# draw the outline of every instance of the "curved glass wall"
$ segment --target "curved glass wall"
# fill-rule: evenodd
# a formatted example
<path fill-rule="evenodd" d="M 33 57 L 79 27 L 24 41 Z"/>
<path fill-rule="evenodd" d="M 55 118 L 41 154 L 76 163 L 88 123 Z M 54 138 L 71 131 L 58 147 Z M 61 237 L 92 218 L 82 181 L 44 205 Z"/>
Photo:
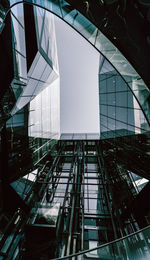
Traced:
<path fill-rule="evenodd" d="M 81 14 L 72 6 L 65 1 L 64 0 L 60 1 L 52 1 L 44 0 L 46 1 L 36 0 L 25 0 L 24 3 L 33 4 L 38 5 L 49 10 L 57 15 L 69 24 L 75 29 L 82 35 L 106 57 L 116 69 L 122 77 L 125 82 L 126 82 L 133 92 L 137 100 L 144 112 L 149 123 L 150 121 L 150 115 L 149 111 L 150 109 L 148 100 L 150 95 L 150 91 L 141 78 L 131 65 L 127 60 L 115 46 L 105 37 L 102 32 L 86 18 Z M 10 0 L 11 5 L 21 1 L 14 0 Z"/>

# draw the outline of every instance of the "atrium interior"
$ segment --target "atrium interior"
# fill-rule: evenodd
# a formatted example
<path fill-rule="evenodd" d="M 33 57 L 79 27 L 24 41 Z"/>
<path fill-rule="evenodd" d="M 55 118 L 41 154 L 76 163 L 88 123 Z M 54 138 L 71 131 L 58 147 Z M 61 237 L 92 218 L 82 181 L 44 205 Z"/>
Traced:
<path fill-rule="evenodd" d="M 0 4 L 0 60 L 1 76 L 0 99 L 0 259 L 27 260 L 39 260 L 61 259 L 76 260 L 92 259 L 109 260 L 150 260 L 150 207 L 148 199 L 150 195 L 150 84 L 149 68 L 150 42 L 150 5 L 148 0 L 133 0 L 129 3 L 124 0 L 67 1 L 47 0 L 2 0 Z M 99 132 L 61 132 L 60 125 L 61 118 L 60 93 L 60 72 L 57 49 L 57 41 L 54 16 L 56 16 L 79 33 L 99 53 L 98 68 L 98 102 Z"/>

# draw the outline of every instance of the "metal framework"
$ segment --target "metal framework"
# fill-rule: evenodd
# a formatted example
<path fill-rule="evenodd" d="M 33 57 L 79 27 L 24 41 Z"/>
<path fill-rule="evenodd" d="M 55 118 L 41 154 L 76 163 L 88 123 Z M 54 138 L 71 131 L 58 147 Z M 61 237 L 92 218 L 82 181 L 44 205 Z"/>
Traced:
<path fill-rule="evenodd" d="M 30 211 L 25 213 L 24 208 L 16 209 L 11 220 L 8 212 L 3 214 L 0 220 L 0 224 L 7 223 L 6 228 L 1 230 L 2 234 L 2 238 L 0 243 L 2 259 L 12 259 L 13 256 L 17 259 L 40 259 L 45 256 L 47 260 L 58 257 L 62 259 L 70 255 L 73 256 L 67 259 L 82 259 L 76 253 L 85 251 L 85 257 L 91 259 L 93 253 L 98 260 L 106 256 L 111 259 L 119 259 L 120 254 L 125 259 L 131 253 L 137 257 L 145 254 L 144 246 L 141 241 L 145 241 L 147 247 L 149 247 L 149 237 L 147 233 L 140 236 L 136 233 L 139 229 L 141 224 L 136 217 L 135 211 L 131 211 L 131 202 L 135 202 L 139 195 L 134 185 L 131 177 L 125 166 L 115 159 L 116 147 L 110 147 L 109 140 L 100 141 L 98 140 L 60 140 L 57 145 L 57 150 L 51 155 L 47 156 L 46 161 L 40 162 L 37 166 L 37 173 L 29 173 L 27 177 L 16 180 L 16 184 L 13 188 L 19 195 Z M 127 238 L 120 240 L 116 239 L 127 236 L 131 233 L 135 233 L 133 239 Z M 134 246 L 137 247 L 137 242 L 140 251 L 132 252 L 130 247 Z M 108 245 L 103 249 L 100 247 L 104 244 Z M 90 249 L 99 247 L 94 251 L 92 253 Z M 149 223 L 145 217 L 145 226 Z M 115 155 L 110 159 L 112 151 Z M 119 241 L 113 243 L 114 240 Z"/>

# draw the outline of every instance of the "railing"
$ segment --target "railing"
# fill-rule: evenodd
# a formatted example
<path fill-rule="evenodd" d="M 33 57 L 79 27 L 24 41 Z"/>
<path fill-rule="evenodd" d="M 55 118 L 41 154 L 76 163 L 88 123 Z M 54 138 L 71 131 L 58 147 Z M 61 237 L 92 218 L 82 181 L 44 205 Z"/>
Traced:
<path fill-rule="evenodd" d="M 137 232 L 136 232 L 123 237 L 116 240 L 99 246 L 95 248 L 90 249 L 67 256 L 63 257 L 55 258 L 55 260 L 65 259 L 70 260 L 79 260 L 90 259 L 90 260 L 94 259 L 105 260 L 103 259 L 112 260 L 149 260 L 150 258 L 150 226 L 147 227 Z"/>

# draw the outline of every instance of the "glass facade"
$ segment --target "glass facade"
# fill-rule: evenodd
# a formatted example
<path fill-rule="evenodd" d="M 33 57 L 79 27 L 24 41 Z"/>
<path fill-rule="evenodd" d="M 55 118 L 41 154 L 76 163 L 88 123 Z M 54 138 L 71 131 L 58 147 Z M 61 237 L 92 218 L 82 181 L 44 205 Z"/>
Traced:
<path fill-rule="evenodd" d="M 50 85 L 50 86 L 45 89 L 30 102 L 28 132 L 30 147 L 35 150 L 34 151 L 33 153 L 34 157 L 34 161 L 40 161 L 47 153 L 47 151 L 51 150 L 51 146 L 54 146 L 53 142 L 57 142 L 59 138 L 60 134 L 60 119 L 59 90 L 59 79 L 58 79 Z"/>
<path fill-rule="evenodd" d="M 56 44 L 54 24 L 53 18 L 51 14 L 47 12 L 40 8 L 35 7 L 33 8 L 33 12 L 34 18 L 32 22 L 35 24 L 35 31 L 33 31 L 35 38 L 29 43 L 37 46 L 37 50 L 34 57 L 32 57 L 32 64 L 30 61 L 30 68 L 28 60 L 31 59 L 30 54 L 28 49 L 32 47 L 28 45 L 27 41 L 25 45 L 25 37 L 28 38 L 28 33 L 26 28 L 28 24 L 27 19 L 29 18 L 27 14 L 28 10 L 23 9 L 23 5 L 17 5 L 12 8 L 12 16 L 14 44 L 14 57 L 15 63 L 14 65 L 16 73 L 15 78 L 17 78 L 17 82 L 13 82 L 13 89 L 17 100 L 15 105 L 11 112 L 11 116 L 14 114 L 28 103 L 41 92 L 44 88 L 48 86 L 56 80 L 59 76 Z M 18 89 L 18 85 L 20 86 Z"/>
<path fill-rule="evenodd" d="M 103 55 L 108 60 L 123 78 L 130 88 L 134 94 L 140 106 L 144 111 L 148 122 L 150 121 L 149 114 L 149 97 L 150 95 L 149 90 L 142 79 L 135 70 L 132 66 L 122 54 L 97 27 L 93 24 L 94 22 L 93 17 L 88 13 L 89 20 L 84 16 L 77 10 L 65 1 L 52 1 L 44 0 L 46 1 L 36 0 L 31 1 L 24 1 L 30 4 L 34 4 L 45 8 L 50 11 L 54 13 L 69 24 L 83 36 Z M 19 2 L 16 0 L 12 0 L 11 4 Z M 106 24 L 103 20 L 104 27 Z"/>
<path fill-rule="evenodd" d="M 132 135 L 136 134 L 145 133 L 149 131 L 149 126 L 145 116 L 145 111 L 140 107 L 134 92 L 119 73 L 112 66 L 103 56 L 100 57 L 99 78 L 99 91 L 100 113 L 100 131 L 102 139 L 109 138 L 113 138 L 121 136 Z"/>
<path fill-rule="evenodd" d="M 29 0 L 21 2 L 14 0 L 5 2 L 6 6 L 0 4 L 0 27 L 2 46 L 6 43 L 4 55 L 1 50 L 2 56 L 1 65 L 5 55 L 8 60 L 2 71 L 6 79 L 4 89 L 0 91 L 1 102 L 0 111 L 0 165 L 0 259 L 32 260 L 53 259 L 133 259 L 137 260 L 149 259 L 150 241 L 149 229 L 150 221 L 150 209 L 147 199 L 150 195 L 149 170 L 150 143 L 149 132 L 149 90 L 134 69 L 117 49 L 91 22 L 65 1 L 51 1 Z M 68 133 L 60 135 L 60 104 L 59 73 L 53 16 L 48 10 L 56 14 L 78 31 L 100 52 L 99 81 L 100 133 Z M 5 18 L 10 2 L 11 10 Z M 8 27 L 3 25 L 4 19 Z M 8 69 L 10 72 L 7 79 Z M 5 40 L 10 38 L 10 42 Z"/>
<path fill-rule="evenodd" d="M 11 102 L 10 110 L 7 111 L 9 119 L 6 124 L 6 131 L 8 142 L 7 146 L 8 152 L 4 147 L 4 152 L 9 154 L 8 172 L 14 171 L 16 176 L 11 177 L 11 173 L 8 174 L 10 178 L 17 178 L 17 176 L 26 174 L 29 171 L 47 155 L 50 151 L 54 149 L 60 134 L 60 96 L 59 71 L 58 64 L 56 43 L 54 22 L 52 14 L 38 7 L 30 7 L 20 4 L 14 6 L 11 10 L 11 22 L 13 49 L 13 63 L 14 77 L 11 83 L 10 88 L 12 94 L 8 97 Z M 29 28 L 30 25 L 32 32 L 32 38 Z M 33 24 L 29 25 L 28 22 Z M 9 94 L 7 93 L 7 99 Z"/>

